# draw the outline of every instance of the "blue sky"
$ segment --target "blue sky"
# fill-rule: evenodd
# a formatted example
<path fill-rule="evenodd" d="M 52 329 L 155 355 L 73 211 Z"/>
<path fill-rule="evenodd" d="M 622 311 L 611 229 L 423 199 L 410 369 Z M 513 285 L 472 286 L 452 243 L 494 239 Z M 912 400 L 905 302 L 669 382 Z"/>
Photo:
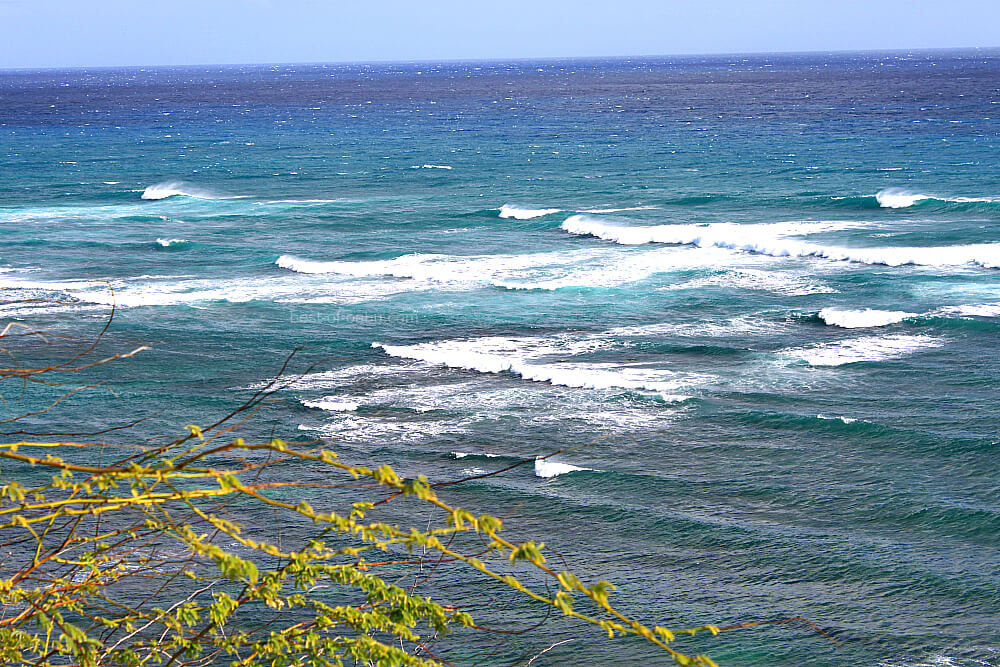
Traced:
<path fill-rule="evenodd" d="M 495 0 L 491 2 L 436 0 L 427 2 L 387 0 L 175 0 L 156 2 L 113 0 L 0 0 L 0 68 L 128 65 L 422 60 L 756 52 L 902 49 L 1000 46 L 1000 0 L 887 0 L 660 0 Z"/>

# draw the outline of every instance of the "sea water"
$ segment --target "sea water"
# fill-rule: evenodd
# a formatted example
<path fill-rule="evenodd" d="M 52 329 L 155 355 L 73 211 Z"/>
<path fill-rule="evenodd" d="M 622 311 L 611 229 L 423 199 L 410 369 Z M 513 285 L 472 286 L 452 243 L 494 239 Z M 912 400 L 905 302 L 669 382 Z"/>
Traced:
<path fill-rule="evenodd" d="M 805 617 L 842 645 L 795 624 L 734 631 L 692 646 L 729 665 L 1000 665 L 1000 421 L 997 416 L 1000 319 L 1000 53 L 978 51 L 911 53 L 356 65 L 257 66 L 0 72 L 0 319 L 69 336 L 83 346 L 116 311 L 102 350 L 154 349 L 102 370 L 112 390 L 74 396 L 53 413 L 19 422 L 26 431 L 97 432 L 144 415 L 140 436 L 167 435 L 225 414 L 272 376 L 295 347 L 313 368 L 261 417 L 261 432 L 324 440 L 352 462 L 390 462 L 405 474 L 447 481 L 567 448 L 569 452 L 450 490 L 455 503 L 503 515 L 517 537 L 542 539 L 584 576 L 616 582 L 615 603 L 647 622 L 675 627 Z M 516 659 L 568 638 L 532 664 L 657 665 L 663 656 L 639 641 L 608 641 L 555 619 L 530 635 L 505 639 Z M 527 603 L 510 611 L 510 626 L 532 625 L 544 612 Z"/>

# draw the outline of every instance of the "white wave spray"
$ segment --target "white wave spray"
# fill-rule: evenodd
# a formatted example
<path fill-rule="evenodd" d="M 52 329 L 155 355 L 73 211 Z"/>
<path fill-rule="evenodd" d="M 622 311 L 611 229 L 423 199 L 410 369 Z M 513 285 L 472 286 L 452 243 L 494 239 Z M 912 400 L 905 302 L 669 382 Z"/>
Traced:
<path fill-rule="evenodd" d="M 534 464 L 534 473 L 537 477 L 544 478 L 551 478 L 568 473 L 582 471 L 591 471 L 592 469 L 559 462 L 544 460 L 536 457 Z"/>
<path fill-rule="evenodd" d="M 896 334 L 883 336 L 868 336 L 804 347 L 787 349 L 782 351 L 784 355 L 804 361 L 811 366 L 839 366 L 852 363 L 881 361 L 903 357 L 925 349 L 941 347 L 941 340 L 929 336 Z"/>
<path fill-rule="evenodd" d="M 1000 198 L 994 197 L 951 197 L 911 192 L 901 188 L 887 188 L 876 193 L 875 197 L 881 207 L 897 209 L 910 207 L 922 201 L 931 200 L 953 203 L 995 203 L 1000 202 Z"/>
<path fill-rule="evenodd" d="M 508 204 L 505 204 L 500 207 L 499 217 L 506 219 L 526 220 L 541 217 L 559 212 L 562 209 L 554 208 L 532 209 L 516 207 Z"/>
<path fill-rule="evenodd" d="M 432 364 L 494 374 L 509 372 L 527 380 L 574 388 L 643 390 L 663 393 L 667 402 L 679 402 L 689 397 L 679 396 L 675 392 L 691 383 L 693 376 L 658 368 L 625 367 L 612 363 L 566 362 L 545 363 L 542 358 L 556 354 L 563 356 L 598 349 L 611 343 L 597 339 L 567 340 L 557 344 L 546 339 L 485 337 L 466 340 L 449 340 L 411 345 L 389 345 L 377 342 L 372 343 L 372 347 L 381 349 L 391 356 L 412 359 Z"/>
<path fill-rule="evenodd" d="M 139 197 L 144 200 L 160 200 L 177 196 L 183 196 L 201 199 L 227 199 L 236 197 L 222 197 L 196 187 L 188 185 L 180 181 L 171 181 L 167 182 L 163 182 L 148 186 Z"/>
<path fill-rule="evenodd" d="M 916 317 L 918 314 L 901 311 L 887 311 L 868 308 L 861 310 L 826 308 L 820 311 L 818 315 L 826 324 L 843 328 L 867 328 L 884 326 L 901 322 L 907 318 Z"/>
<path fill-rule="evenodd" d="M 843 222 L 798 222 L 743 225 L 728 223 L 715 223 L 703 225 L 664 225 L 640 227 L 613 225 L 585 216 L 578 215 L 569 217 L 560 227 L 571 234 L 592 236 L 624 245 L 659 243 L 722 248 L 778 257 L 815 257 L 838 261 L 895 266 L 907 265 L 948 266 L 976 265 L 986 268 L 1000 268 L 1000 243 L 992 243 L 937 247 L 887 247 L 850 248 L 822 245 L 788 237 L 863 227 L 865 223 Z"/>

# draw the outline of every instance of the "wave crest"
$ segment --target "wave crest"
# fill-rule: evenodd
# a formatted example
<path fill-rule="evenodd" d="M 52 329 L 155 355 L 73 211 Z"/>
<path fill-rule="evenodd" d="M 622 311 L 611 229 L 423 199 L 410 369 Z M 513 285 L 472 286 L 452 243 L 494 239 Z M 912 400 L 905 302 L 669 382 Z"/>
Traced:
<path fill-rule="evenodd" d="M 391 356 L 416 360 L 431 364 L 492 374 L 512 373 L 526 380 L 574 388 L 643 390 L 664 393 L 664 401 L 679 402 L 689 397 L 681 398 L 674 393 L 691 383 L 692 377 L 665 369 L 626 367 L 611 363 L 559 362 L 547 363 L 539 359 L 556 354 L 571 354 L 600 348 L 609 342 L 597 340 L 566 341 L 564 346 L 553 345 L 551 341 L 528 338 L 486 337 L 466 340 L 449 340 L 411 345 L 389 345 L 377 342 L 372 343 L 372 348 L 381 349 Z"/>
<path fill-rule="evenodd" d="M 581 471 L 592 471 L 593 469 L 573 465 L 564 463 L 539 459 L 535 459 L 534 466 L 534 473 L 537 477 L 544 478 L 552 478 L 563 474 Z"/>
<path fill-rule="evenodd" d="M 922 201 L 931 200 L 952 203 L 1000 203 L 1000 198 L 994 197 L 947 197 L 928 194 L 916 193 L 900 188 L 888 188 L 878 192 L 875 197 L 880 207 L 897 209 L 910 207 Z"/>
<path fill-rule="evenodd" d="M 617 226 L 585 216 L 575 215 L 567 219 L 560 228 L 574 235 L 587 235 L 625 245 L 658 243 L 722 248 L 778 257 L 813 257 L 866 264 L 894 266 L 908 265 L 947 266 L 977 265 L 986 268 L 1000 268 L 1000 243 L 993 243 L 935 247 L 882 247 L 854 248 L 827 246 L 787 237 L 864 227 L 864 222 L 796 222 L 743 225 L 728 223 L 715 223 L 700 225 Z"/>
<path fill-rule="evenodd" d="M 554 208 L 532 209 L 516 207 L 508 204 L 505 204 L 500 207 L 499 217 L 505 219 L 528 220 L 552 214 L 557 213 L 562 209 Z"/>
<path fill-rule="evenodd" d="M 901 311 L 887 311 L 868 308 L 861 310 L 826 308 L 820 311 L 818 315 L 826 324 L 843 328 L 867 328 L 884 326 L 901 322 L 905 319 L 918 316 L 918 314 Z"/>
<path fill-rule="evenodd" d="M 201 189 L 187 185 L 180 181 L 169 181 L 147 186 L 139 198 L 145 200 L 159 200 L 177 196 L 184 196 L 201 199 L 218 199 L 222 198 Z"/>
<path fill-rule="evenodd" d="M 190 243 L 188 240 L 175 238 L 171 239 L 157 238 L 156 241 L 157 246 L 163 248 L 168 248 L 181 246 L 186 245 Z"/>

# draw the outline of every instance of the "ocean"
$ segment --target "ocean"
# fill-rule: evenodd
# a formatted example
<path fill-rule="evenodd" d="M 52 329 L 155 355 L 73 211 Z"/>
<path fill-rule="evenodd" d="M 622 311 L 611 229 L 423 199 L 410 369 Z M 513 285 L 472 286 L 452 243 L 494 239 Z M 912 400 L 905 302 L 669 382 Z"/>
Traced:
<path fill-rule="evenodd" d="M 676 627 L 804 617 L 841 645 L 800 624 L 762 626 L 682 644 L 727 665 L 1000 666 L 1000 393 L 1000 51 L 978 51 L 475 62 L 0 71 L 0 325 L 15 322 L 55 334 L 41 353 L 55 357 L 94 337 L 117 306 L 101 350 L 153 349 L 94 372 L 109 384 L 69 398 L 52 411 L 17 423 L 28 432 L 98 432 L 146 416 L 133 430 L 99 435 L 108 442 L 164 436 L 224 415 L 275 374 L 289 353 L 302 346 L 291 368 L 307 373 L 252 422 L 259 434 L 325 441 L 349 462 L 389 462 L 404 474 L 452 480 L 562 450 L 557 456 L 442 491 L 451 502 L 503 517 L 512 537 L 541 539 L 582 576 L 616 583 L 615 603 L 647 622 Z M 555 618 L 530 634 L 503 637 L 504 649 L 466 658 L 461 644 L 450 654 L 457 664 L 506 664 L 568 638 L 532 665 L 664 665 L 664 656 L 639 641 L 614 640 Z M 502 616 L 512 628 L 533 625 L 545 612 L 514 599 Z M 2 415 L 53 397 L 43 388 L 19 402 L 8 388 Z"/>

